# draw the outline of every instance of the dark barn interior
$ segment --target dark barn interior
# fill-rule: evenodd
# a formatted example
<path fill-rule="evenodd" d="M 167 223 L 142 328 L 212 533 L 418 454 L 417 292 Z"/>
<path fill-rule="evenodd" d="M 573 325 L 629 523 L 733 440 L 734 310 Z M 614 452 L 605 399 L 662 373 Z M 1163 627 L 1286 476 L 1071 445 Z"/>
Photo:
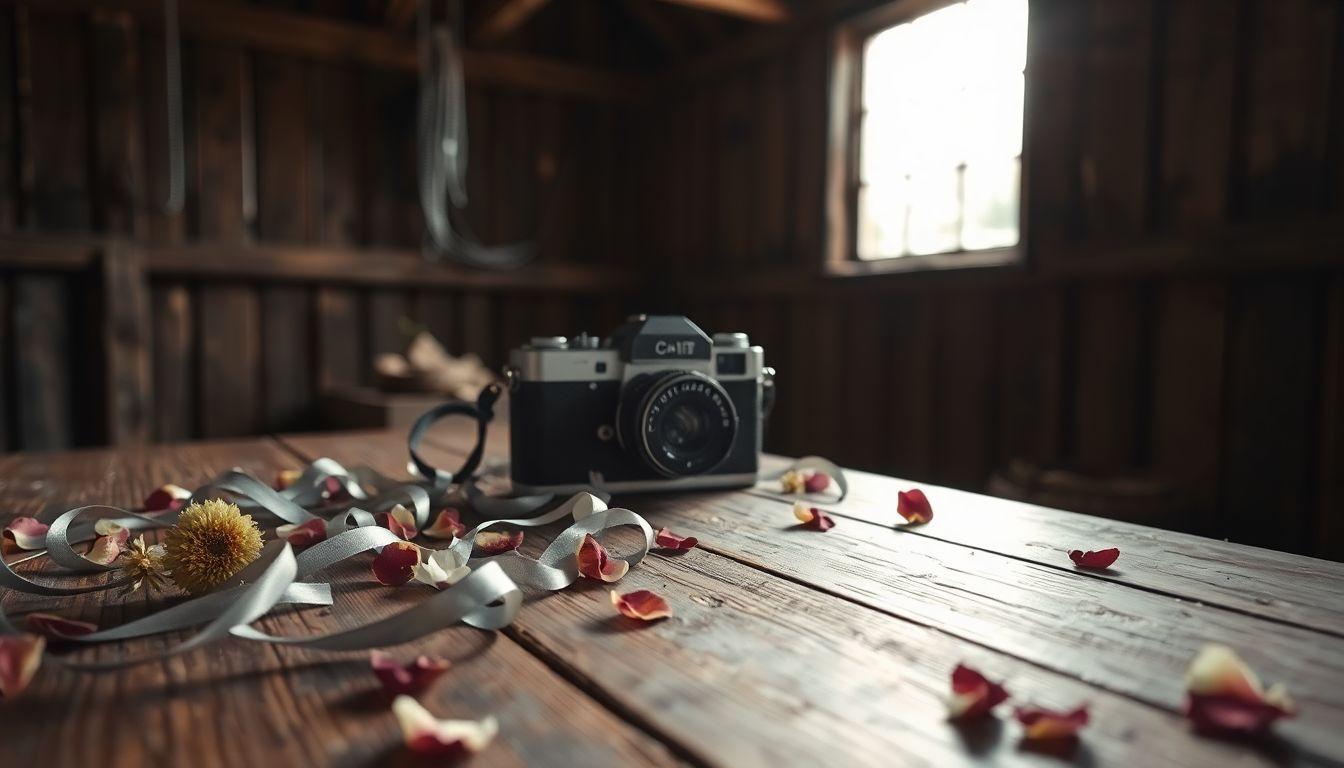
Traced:
<path fill-rule="evenodd" d="M 184 206 L 171 212 L 172 161 L 163 4 L 152 0 L 5 0 L 0 18 L 0 449 L 29 451 L 330 429 L 329 393 L 376 383 L 372 357 L 404 348 L 409 327 L 427 327 L 453 354 L 474 353 L 497 371 L 509 349 L 536 335 L 610 332 L 628 312 L 682 312 L 710 331 L 747 331 L 778 370 L 779 400 L 765 438 L 770 452 L 824 455 L 848 466 L 1318 557 L 1344 558 L 1344 5 L 1331 0 L 1031 0 L 1028 22 L 1019 245 L 981 254 L 866 261 L 854 259 L 853 198 L 847 185 L 854 29 L 886 5 L 909 17 L 947 4 L 929 0 L 475 0 L 434 6 L 460 33 L 469 126 L 468 219 L 485 243 L 536 240 L 536 262 L 501 272 L 426 260 L 418 179 L 416 3 L 403 0 L 182 0 L 180 10 Z"/>

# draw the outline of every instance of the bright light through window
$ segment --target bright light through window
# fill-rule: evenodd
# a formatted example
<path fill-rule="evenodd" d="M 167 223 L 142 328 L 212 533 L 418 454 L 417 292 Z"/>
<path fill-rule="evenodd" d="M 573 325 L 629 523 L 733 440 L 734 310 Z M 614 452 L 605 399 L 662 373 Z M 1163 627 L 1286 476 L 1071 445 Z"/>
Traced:
<path fill-rule="evenodd" d="M 858 256 L 867 259 L 997 248 L 1015 245 L 1019 239 L 1020 166 L 1027 22 L 1027 0 L 968 0 L 875 33 L 865 42 L 862 64 L 862 113 L 858 183 Z"/>

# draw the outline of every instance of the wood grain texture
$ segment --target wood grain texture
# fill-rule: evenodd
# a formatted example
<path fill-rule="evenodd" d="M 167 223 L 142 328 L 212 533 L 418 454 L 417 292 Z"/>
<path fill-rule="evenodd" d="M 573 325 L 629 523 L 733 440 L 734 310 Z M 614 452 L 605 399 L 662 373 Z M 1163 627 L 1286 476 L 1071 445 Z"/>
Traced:
<path fill-rule="evenodd" d="M 202 288 L 198 294 L 197 320 L 201 341 L 201 356 L 199 361 L 200 413 L 199 419 L 201 435 L 205 437 L 226 437 L 253 434 L 260 431 L 262 423 L 261 375 L 262 367 L 261 308 L 258 294 L 251 286 L 223 285 Z"/>
<path fill-rule="evenodd" d="M 91 108 L 98 116 L 94 124 L 92 188 L 95 196 L 94 223 L 100 230 L 141 237 L 147 234 L 148 228 L 140 109 L 141 68 L 139 42 L 135 25 L 126 17 L 95 16 L 89 28 L 89 54 L 94 63 L 91 69 Z"/>
<path fill-rule="evenodd" d="M 314 368 L 312 316 L 309 293 L 304 287 L 270 286 L 260 291 L 261 326 L 260 337 L 262 373 L 261 395 L 264 405 L 263 424 L 268 431 L 307 427 L 313 417 L 314 390 L 312 378 Z"/>
<path fill-rule="evenodd" d="M 193 343 L 195 323 L 191 290 L 187 285 L 171 283 L 154 285 L 152 291 L 153 363 L 152 368 L 154 399 L 153 437 L 160 442 L 187 439 L 196 436 L 196 350 Z"/>
<path fill-rule="evenodd" d="M 70 362 L 67 357 L 72 331 L 68 319 L 70 287 L 62 277 L 48 275 L 17 276 L 12 282 L 14 365 L 15 396 L 23 406 L 17 410 L 16 427 L 18 441 L 25 450 L 48 450 L 67 447 L 71 444 L 73 429 L 70 399 L 71 387 Z"/>
<path fill-rule="evenodd" d="M 684 747 L 693 762 L 717 765 L 761 765 L 804 762 L 886 765 L 956 765 L 983 759 L 1005 764 L 1036 761 L 997 728 L 968 733 L 947 723 L 942 703 L 948 670 L 963 658 L 1010 678 L 1017 696 L 1060 704 L 1089 699 L 1098 725 L 1089 732 L 1086 755 L 1102 763 L 1132 760 L 1146 764 L 1180 764 L 1211 759 L 1260 759 L 1251 754 L 1196 740 L 1174 716 L 960 640 L 932 627 L 836 598 L 830 580 L 822 591 L 811 587 L 809 566 L 790 566 L 787 579 L 743 561 L 745 551 L 806 548 L 813 534 L 799 533 L 786 521 L 764 525 L 749 517 L 707 523 L 679 510 L 702 505 L 704 496 L 628 500 L 655 525 L 706 531 L 700 548 L 677 556 L 651 555 L 621 582 L 622 588 L 653 588 L 674 601 L 674 619 L 636 628 L 613 616 L 604 589 L 581 586 L 529 602 L 507 633 L 629 718 Z M 306 457 L 319 454 L 396 471 L 398 435 L 365 433 L 347 436 L 287 436 L 281 440 Z M 865 560 L 844 567 L 845 580 L 878 564 Z M 546 540 L 546 531 L 528 530 L 528 541 L 537 548 Z M 788 507 L 759 499 L 787 515 Z M 457 453 L 438 454 L 446 464 Z"/>
<path fill-rule="evenodd" d="M 7 711 L 6 736 L 15 750 L 40 750 L 49 765 L 178 763 L 212 766 L 255 764 L 418 764 L 401 745 L 401 736 L 364 654 L 334 654 L 273 648 L 232 640 L 200 652 L 111 674 L 92 676 L 51 667 L 43 670 L 24 696 L 25 707 Z M 500 738 L 472 764 L 496 765 L 573 764 L 674 764 L 664 746 L 618 719 L 510 639 L 459 626 L 389 651 L 400 660 L 427 653 L 451 659 L 454 668 L 420 699 L 434 714 L 463 718 L 494 714 L 502 724 Z M 86 501 L 135 505 L 152 488 L 169 479 L 191 486 L 236 465 L 267 479 L 296 460 L 270 442 L 255 440 L 3 459 L 5 477 L 16 480 L 0 490 L 5 509 L 30 514 Z M 331 573 L 340 608 L 282 612 L 258 622 L 258 629 L 281 635 L 312 635 L 353 627 L 407 608 L 425 595 L 410 589 L 393 592 L 369 583 L 367 556 Z M 60 613 L 110 625 L 142 616 L 157 605 L 141 597 L 107 603 L 104 596 L 82 596 L 61 602 Z M 171 638 L 157 637 L 83 652 L 83 658 L 109 660 L 121 654 L 160 649 Z M 39 602 L 6 595 L 6 609 L 18 613 L 39 607 Z M 65 737 L 77 725 L 81 738 Z"/>
<path fill-rule="evenodd" d="M 249 159 L 252 125 L 244 121 L 244 104 L 250 105 L 252 86 L 249 61 L 245 51 L 237 46 L 212 45 L 199 47 L 197 63 L 197 129 L 198 177 L 196 187 L 199 200 L 196 225 L 200 238 L 235 243 L 249 239 L 255 219 L 255 210 L 248 210 L 245 203 L 248 198 L 255 200 L 255 190 L 246 188 L 251 174 L 243 168 Z"/>
<path fill-rule="evenodd" d="M 92 224 L 88 154 L 87 69 L 84 46 L 80 45 L 80 28 L 69 15 L 35 12 L 23 7 L 18 14 L 18 94 L 21 104 L 21 129 L 25 148 L 19 176 L 26 200 L 25 225 L 51 231 L 86 231 Z"/>
<path fill-rule="evenodd" d="M 362 325 L 361 303 L 358 294 L 349 290 L 323 287 L 317 290 L 315 298 L 315 324 L 317 359 L 316 383 L 320 391 L 339 385 L 352 385 L 361 383 L 367 369 L 367 357 L 365 353 L 365 337 Z"/>
<path fill-rule="evenodd" d="M 107 435 L 109 443 L 121 445 L 147 442 L 150 438 L 151 400 L 152 386 L 150 373 L 152 340 L 150 290 L 142 262 L 134 251 L 113 246 L 103 256 L 103 335 L 104 363 L 107 398 Z"/>

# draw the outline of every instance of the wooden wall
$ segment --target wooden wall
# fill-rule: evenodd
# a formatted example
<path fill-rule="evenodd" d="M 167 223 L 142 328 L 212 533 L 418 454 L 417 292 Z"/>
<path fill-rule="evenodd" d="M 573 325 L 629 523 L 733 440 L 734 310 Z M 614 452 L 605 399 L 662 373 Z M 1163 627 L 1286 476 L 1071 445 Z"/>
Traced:
<path fill-rule="evenodd" d="M 1154 508 L 1144 521 L 1275 548 L 1344 558 L 1344 388 L 1344 5 L 1330 0 L 1032 0 L 1030 14 L 1025 191 L 1029 251 L 1027 268 L 849 278 L 821 277 L 829 30 L 838 6 L 861 7 L 865 3 L 821 3 L 813 20 L 687 69 L 653 143 L 666 149 L 662 258 L 677 278 L 668 308 L 684 307 L 707 327 L 749 330 L 780 371 L 780 400 L 766 444 L 780 453 L 823 453 L 850 465 L 976 490 L 1014 458 L 1109 475 L 1157 476 L 1175 483 L 1189 500 L 1187 513 Z"/>
<path fill-rule="evenodd" d="M 404 346 L 403 317 L 429 328 L 455 352 L 474 352 L 496 366 L 506 348 L 534 333 L 602 332 L 623 314 L 634 285 L 616 243 L 629 233 L 611 211 L 629 150 L 620 127 L 632 110 L 624 82 L 593 67 L 525 68 L 501 55 L 468 61 L 470 130 L 477 145 L 469 166 L 473 226 L 487 243 L 537 238 L 541 254 L 537 265 L 505 276 L 426 268 L 419 255 L 422 227 L 416 190 L 414 42 L 411 36 L 219 1 L 184 4 L 183 66 L 187 202 L 182 214 L 165 213 L 168 169 L 162 33 L 156 3 L 0 3 L 0 445 L 0 449 L 50 449 L 107 442 L 215 437 L 317 427 L 317 397 L 328 386 L 369 382 L 371 356 Z"/>

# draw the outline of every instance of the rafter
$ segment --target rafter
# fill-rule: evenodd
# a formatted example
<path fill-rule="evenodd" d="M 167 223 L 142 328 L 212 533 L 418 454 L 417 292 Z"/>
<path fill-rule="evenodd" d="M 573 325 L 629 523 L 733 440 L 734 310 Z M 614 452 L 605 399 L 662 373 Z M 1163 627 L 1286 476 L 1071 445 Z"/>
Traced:
<path fill-rule="evenodd" d="M 482 11 L 480 21 L 471 29 L 470 41 L 479 44 L 495 43 L 520 27 L 550 1 L 548 0 L 494 0 Z"/>
<path fill-rule="evenodd" d="M 695 9 L 736 16 L 758 22 L 771 23 L 786 23 L 792 15 L 788 6 L 781 0 L 663 0 L 663 1 Z"/>

